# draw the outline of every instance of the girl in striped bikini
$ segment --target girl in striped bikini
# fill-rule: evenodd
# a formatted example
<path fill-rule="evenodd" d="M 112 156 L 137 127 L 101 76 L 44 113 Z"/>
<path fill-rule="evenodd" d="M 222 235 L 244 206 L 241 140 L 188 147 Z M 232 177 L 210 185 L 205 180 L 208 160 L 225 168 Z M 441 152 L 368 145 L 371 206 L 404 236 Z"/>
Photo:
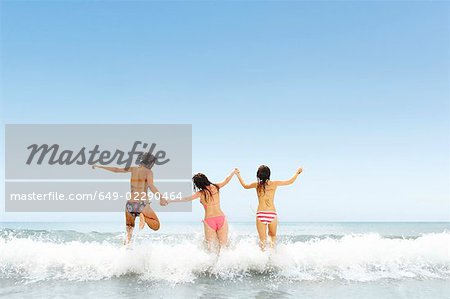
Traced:
<path fill-rule="evenodd" d="M 278 186 L 290 185 L 290 184 L 294 183 L 298 176 L 302 172 L 302 168 L 299 168 L 295 173 L 291 179 L 283 181 L 271 181 L 270 176 L 271 172 L 268 166 L 262 165 L 258 168 L 257 175 L 257 181 L 250 184 L 245 183 L 240 174 L 239 169 L 235 168 L 235 172 L 242 186 L 246 189 L 256 188 L 259 203 L 256 215 L 256 224 L 260 242 L 258 243 L 263 251 L 265 249 L 267 237 L 267 229 L 270 240 L 271 247 L 275 247 L 277 226 L 278 223 L 277 214 L 274 204 L 274 198 L 275 192 Z"/>

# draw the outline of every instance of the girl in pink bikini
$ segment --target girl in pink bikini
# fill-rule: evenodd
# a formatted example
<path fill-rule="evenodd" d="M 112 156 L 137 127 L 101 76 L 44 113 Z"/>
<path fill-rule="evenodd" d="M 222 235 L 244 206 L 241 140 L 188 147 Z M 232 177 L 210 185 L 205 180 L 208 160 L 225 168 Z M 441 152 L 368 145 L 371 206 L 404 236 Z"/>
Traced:
<path fill-rule="evenodd" d="M 228 224 L 225 215 L 220 207 L 220 197 L 219 190 L 229 183 L 235 173 L 234 171 L 226 177 L 222 182 L 216 184 L 209 181 L 209 179 L 203 173 L 198 173 L 193 176 L 194 191 L 196 191 L 193 195 L 177 200 L 171 200 L 166 202 L 169 203 L 191 201 L 200 197 L 200 202 L 204 207 L 205 211 L 204 226 L 205 238 L 208 250 L 212 250 L 217 244 L 219 245 L 218 249 L 228 244 Z"/>
<path fill-rule="evenodd" d="M 269 167 L 261 164 L 257 171 L 257 181 L 250 184 L 246 184 L 240 174 L 239 169 L 235 168 L 235 172 L 242 186 L 246 189 L 256 188 L 258 199 L 258 208 L 256 214 L 256 224 L 260 242 L 259 241 L 261 249 L 264 250 L 266 245 L 267 235 L 268 234 L 270 238 L 270 243 L 271 247 L 275 247 L 278 220 L 277 213 L 274 204 L 274 197 L 277 187 L 293 184 L 302 170 L 300 167 L 290 179 L 281 181 L 271 181 L 270 178 L 271 173 Z"/>

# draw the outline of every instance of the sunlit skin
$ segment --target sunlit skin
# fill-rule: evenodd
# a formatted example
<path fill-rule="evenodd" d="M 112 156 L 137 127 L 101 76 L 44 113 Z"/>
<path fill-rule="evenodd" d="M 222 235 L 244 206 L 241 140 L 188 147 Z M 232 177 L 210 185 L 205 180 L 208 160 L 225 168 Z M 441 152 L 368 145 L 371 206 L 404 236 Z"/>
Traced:
<path fill-rule="evenodd" d="M 199 198 L 201 203 L 205 206 L 205 219 L 213 217 L 221 216 L 225 215 L 221 209 L 220 204 L 220 193 L 214 185 L 209 185 L 211 186 L 205 187 L 211 192 L 211 196 L 205 192 L 199 191 L 189 196 L 181 198 L 180 200 L 176 200 L 164 201 L 168 203 L 185 202 L 192 201 Z M 215 248 L 220 251 L 220 248 L 227 246 L 228 242 L 228 223 L 226 218 L 225 223 L 221 228 L 216 231 L 211 228 L 203 221 L 204 227 L 205 239 L 208 250 L 211 251 Z M 234 170 L 221 182 L 216 184 L 220 189 L 227 185 L 230 181 L 234 174 Z"/>
<path fill-rule="evenodd" d="M 269 180 L 266 183 L 265 192 L 259 191 L 257 189 L 258 205 L 257 211 L 272 211 L 276 212 L 274 201 L 275 192 L 279 186 L 291 185 L 295 182 L 299 174 L 302 173 L 302 168 L 298 168 L 298 169 L 295 173 L 290 179 L 286 180 L 273 181 Z M 267 225 L 262 223 L 256 218 L 256 225 L 259 237 L 259 244 L 261 249 L 265 250 L 267 239 L 267 234 L 270 239 L 270 245 L 273 249 L 276 243 L 276 239 L 278 220 L 277 216 L 271 223 Z M 243 188 L 248 189 L 257 188 L 259 182 L 253 182 L 247 185 L 241 176 L 239 169 L 235 168 L 235 172 Z"/>
<path fill-rule="evenodd" d="M 93 169 L 99 168 L 116 173 L 131 173 L 130 184 L 131 197 L 129 201 L 132 202 L 137 202 L 140 200 L 148 200 L 148 196 L 147 192 L 149 188 L 156 197 L 161 197 L 160 193 L 154 184 L 153 173 L 151 170 L 146 167 L 141 165 L 137 167 L 124 168 L 104 166 L 96 165 L 92 165 Z M 153 209 L 147 204 L 142 212 L 139 216 L 140 219 L 138 228 L 143 229 L 146 222 L 150 229 L 155 231 L 159 230 L 160 226 L 159 220 Z M 131 239 L 135 223 L 135 217 L 127 211 L 125 211 L 126 225 L 127 236 L 126 237 L 125 244 L 129 243 Z M 162 198 L 159 204 L 164 205 L 165 202 Z"/>

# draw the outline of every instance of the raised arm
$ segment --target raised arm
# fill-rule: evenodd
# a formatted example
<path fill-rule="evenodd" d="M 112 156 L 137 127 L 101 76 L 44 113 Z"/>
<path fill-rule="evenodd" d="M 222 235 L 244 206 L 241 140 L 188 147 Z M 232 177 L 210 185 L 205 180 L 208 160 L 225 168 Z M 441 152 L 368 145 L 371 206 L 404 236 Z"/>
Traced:
<path fill-rule="evenodd" d="M 291 178 L 287 180 L 275 181 L 273 181 L 274 184 L 278 186 L 290 185 L 290 184 L 294 183 L 300 173 L 302 173 L 302 168 L 299 168 Z"/>
<path fill-rule="evenodd" d="M 243 188 L 248 189 L 255 188 L 257 187 L 257 183 L 255 182 L 248 184 L 246 184 L 242 177 L 241 178 L 240 172 L 238 168 L 235 168 L 235 172 L 237 176 L 239 181 Z"/>
<path fill-rule="evenodd" d="M 92 165 L 92 169 L 94 169 L 98 168 L 106 170 L 111 172 L 118 173 L 124 173 L 129 172 L 131 171 L 131 167 L 127 168 L 113 167 L 97 165 Z"/>
<path fill-rule="evenodd" d="M 232 171 L 223 181 L 217 184 L 219 187 L 220 188 L 221 188 L 228 184 L 232 178 L 235 173 L 235 171 Z"/>

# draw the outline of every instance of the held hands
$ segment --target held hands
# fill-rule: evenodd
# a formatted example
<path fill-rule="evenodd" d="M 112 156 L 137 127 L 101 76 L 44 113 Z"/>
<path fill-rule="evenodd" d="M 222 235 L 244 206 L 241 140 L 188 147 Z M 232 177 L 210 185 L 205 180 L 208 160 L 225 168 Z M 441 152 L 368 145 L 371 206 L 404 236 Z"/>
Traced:
<path fill-rule="evenodd" d="M 238 177 L 240 174 L 240 170 L 237 168 L 234 169 L 234 175 L 235 173 Z"/>
<path fill-rule="evenodd" d="M 166 206 L 170 203 L 169 202 L 166 198 L 162 197 L 161 199 L 160 197 L 160 205 L 162 206 Z"/>

